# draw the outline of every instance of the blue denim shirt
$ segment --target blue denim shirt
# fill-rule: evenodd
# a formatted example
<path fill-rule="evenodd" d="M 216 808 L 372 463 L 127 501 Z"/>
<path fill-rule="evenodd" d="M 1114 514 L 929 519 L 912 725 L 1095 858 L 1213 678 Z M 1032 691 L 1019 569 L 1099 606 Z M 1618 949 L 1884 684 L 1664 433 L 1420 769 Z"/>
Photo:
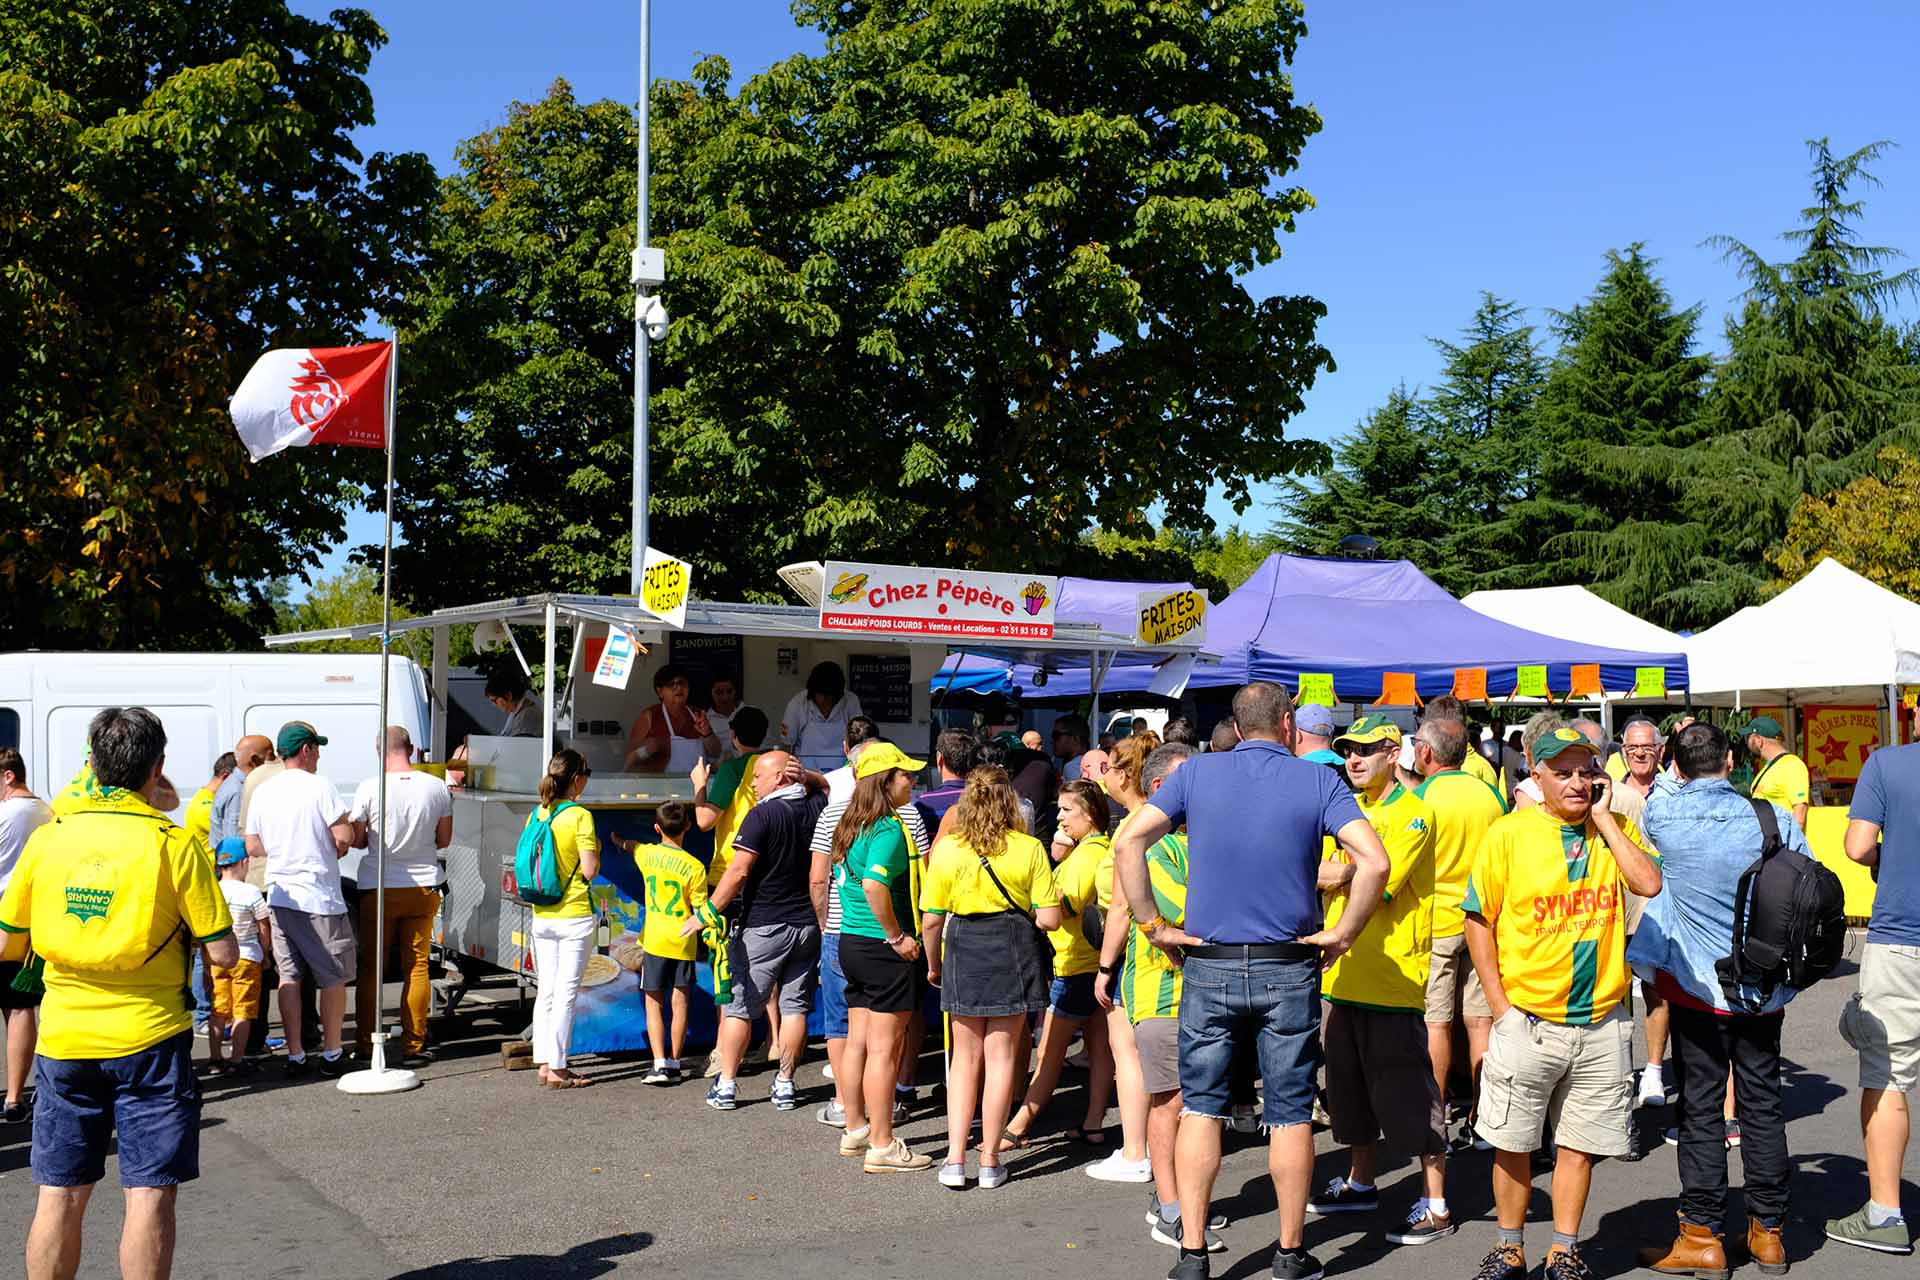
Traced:
<path fill-rule="evenodd" d="M 1663 772 L 1647 802 L 1642 829 L 1661 856 L 1663 889 L 1649 902 L 1627 950 L 1627 961 L 1646 979 L 1661 969 L 1687 994 L 1719 1010 L 1743 1013 L 1771 1013 L 1783 1007 L 1796 992 L 1780 986 L 1764 1004 L 1735 1009 L 1729 1002 L 1714 965 L 1731 952 L 1735 897 L 1740 876 L 1760 854 L 1762 833 L 1751 804 L 1724 779 L 1699 779 L 1681 782 Z M 1774 806 L 1784 846 L 1811 856 L 1806 840 L 1788 812 Z M 1758 990 L 1748 989 L 1749 999 L 1758 1000 Z"/>

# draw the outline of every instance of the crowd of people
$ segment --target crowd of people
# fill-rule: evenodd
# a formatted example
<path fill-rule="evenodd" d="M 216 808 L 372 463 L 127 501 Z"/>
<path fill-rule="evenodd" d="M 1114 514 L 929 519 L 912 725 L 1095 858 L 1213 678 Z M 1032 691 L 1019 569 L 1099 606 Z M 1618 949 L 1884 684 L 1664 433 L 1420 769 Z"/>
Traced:
<path fill-rule="evenodd" d="M 613 959 L 638 975 L 654 1062 L 645 1082 L 668 1087 L 698 1074 L 682 1057 L 698 959 L 711 960 L 721 1017 L 705 1103 L 733 1111 L 758 1028 L 765 1026 L 772 1108 L 793 1111 L 811 1014 L 821 1013 L 834 1098 L 812 1114 L 866 1173 L 932 1171 L 944 1187 L 1004 1187 L 1011 1152 L 1052 1131 L 1085 1148 L 1091 1178 L 1148 1187 L 1148 1235 L 1178 1251 L 1169 1280 L 1204 1278 L 1228 1226 L 1211 1207 L 1225 1129 L 1265 1130 L 1278 1213 L 1273 1276 L 1316 1280 L 1323 1267 L 1304 1247 L 1307 1215 L 1379 1215 L 1386 1241 L 1413 1248 L 1463 1231 L 1449 1196 L 1474 1148 L 1488 1152 L 1494 1222 L 1476 1280 L 1522 1280 L 1532 1177 L 1552 1168 L 1546 1280 L 1586 1280 L 1579 1239 L 1596 1163 L 1640 1157 L 1638 1104 L 1677 1103 L 1678 1226 L 1640 1257 L 1652 1271 L 1719 1278 L 1738 1257 L 1783 1274 L 1790 1163 L 1781 1101 L 1780 1030 L 1793 989 L 1746 990 L 1717 969 L 1733 938 L 1736 885 L 1776 827 L 1780 846 L 1805 854 L 1808 772 L 1765 716 L 1739 735 L 1758 768 L 1750 800 L 1731 785 L 1736 745 L 1713 723 L 1629 721 L 1615 745 L 1600 725 L 1543 710 L 1509 743 L 1474 733 L 1454 699 L 1434 699 L 1415 722 L 1373 712 L 1346 723 L 1268 683 L 1247 684 L 1206 740 L 1183 718 L 1097 746 L 1083 717 L 1059 717 L 1048 741 L 993 712 L 982 730 L 944 729 L 926 760 L 910 757 L 828 682 L 788 707 L 781 737 L 757 707 L 730 705 L 716 766 L 711 715 L 693 720 L 672 680 L 631 750 L 688 764 L 694 800 L 660 805 L 649 841 L 620 839 L 648 883 L 643 928 Z M 178 1185 L 197 1176 L 196 998 L 204 989 L 208 1071 L 250 1072 L 268 1045 L 263 989 L 276 988 L 286 1074 L 338 1076 L 369 1049 L 380 1019 L 356 1014 L 357 1048 L 345 1042 L 348 986 L 375 1005 L 361 953 L 376 929 L 364 897 L 356 929 L 339 870 L 349 849 L 384 847 L 387 943 L 402 952 L 401 1063 L 427 1063 L 427 951 L 452 802 L 400 728 L 386 731 L 386 813 L 371 781 L 347 801 L 318 768 L 326 737 L 304 721 L 238 743 L 173 824 L 160 721 L 131 707 L 95 717 L 86 769 L 51 805 L 30 793 L 19 752 L 0 749 L 0 999 L 9 1032 L 5 1123 L 27 1119 L 26 1076 L 33 1072 L 33 1171 L 42 1191 L 27 1251 L 32 1280 L 75 1274 L 83 1212 L 116 1132 L 128 1210 L 121 1257 L 127 1274 L 167 1274 Z M 1869 1250 L 1912 1251 L 1898 1199 L 1908 1092 L 1920 1077 L 1920 746 L 1875 751 L 1855 793 L 1845 851 L 1880 880 L 1858 987 L 1839 1028 L 1860 1056 L 1868 1199 L 1826 1235 Z M 568 1056 L 575 1005 L 594 942 L 600 830 L 581 798 L 592 770 L 565 747 L 550 759 L 528 828 L 551 846 L 563 890 L 533 910 L 533 1062 L 543 1088 L 589 1087 Z M 946 1044 L 944 1149 L 916 1152 L 901 1136 L 928 1037 Z M 1383 1146 L 1419 1162 L 1417 1196 L 1389 1208 L 1378 1186 Z M 1728 1149 L 1741 1146 L 1748 1222 L 1728 1243 Z M 1341 1176 L 1312 1187 L 1316 1122 L 1344 1152 Z M 1055 1101 L 1070 1064 L 1087 1074 L 1068 1114 Z M 1635 993 L 1642 1003 L 1649 1056 L 1634 1068 Z M 708 862 L 685 848 L 695 831 L 714 837 Z M 504 691 L 502 713 L 526 715 L 525 691 Z"/>

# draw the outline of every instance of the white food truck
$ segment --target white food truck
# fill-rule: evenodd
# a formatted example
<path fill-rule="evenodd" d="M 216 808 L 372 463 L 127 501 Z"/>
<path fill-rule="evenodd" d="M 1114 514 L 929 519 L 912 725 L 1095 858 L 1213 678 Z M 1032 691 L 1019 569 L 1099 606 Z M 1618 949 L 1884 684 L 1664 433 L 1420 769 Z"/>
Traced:
<path fill-rule="evenodd" d="M 554 750 L 567 745 L 583 753 L 593 771 L 580 802 L 592 812 L 601 836 L 602 872 L 593 885 L 601 953 L 640 924 L 646 895 L 632 862 L 607 836 L 653 841 L 652 810 L 670 798 L 690 802 L 694 789 L 688 776 L 626 772 L 628 729 L 654 702 L 652 674 L 670 661 L 688 672 L 696 704 L 714 676 L 725 673 L 738 681 L 742 702 L 767 712 L 770 746 L 779 741 L 782 712 L 816 663 L 835 661 L 883 734 L 916 756 L 931 758 L 930 682 L 951 649 L 1055 667 L 1092 666 L 1097 677 L 1115 662 L 1207 661 L 1196 636 L 1148 646 L 1135 637 L 1052 617 L 1053 579 L 888 566 L 831 564 L 787 580 L 804 592 L 818 591 L 819 607 L 685 601 L 683 619 L 665 620 L 632 596 L 544 594 L 451 608 L 392 624 L 393 632 L 429 630 L 433 638 L 430 756 L 444 762 L 460 744 L 447 741 L 445 698 L 451 627 L 469 625 L 520 652 L 502 625 L 538 628 L 540 649 L 525 655 L 547 714 L 543 737 L 472 736 L 466 743 L 466 779 L 454 789 L 454 838 L 446 853 L 448 885 L 435 940 L 464 978 L 448 993 L 450 1009 L 474 974 L 497 969 L 531 981 L 530 910 L 513 894 L 512 865 L 518 837 L 537 801 L 537 785 Z M 576 1052 L 613 1052 L 645 1044 L 636 975 L 591 960 L 573 1035 Z M 594 677 L 605 647 L 636 641 L 636 656 L 618 688 Z M 379 635 L 378 623 L 357 627 L 270 637 L 268 645 Z M 714 1025 L 710 1002 L 696 1001 L 690 1029 L 696 1039 Z M 690 839 L 689 849 L 705 860 L 712 844 Z"/>

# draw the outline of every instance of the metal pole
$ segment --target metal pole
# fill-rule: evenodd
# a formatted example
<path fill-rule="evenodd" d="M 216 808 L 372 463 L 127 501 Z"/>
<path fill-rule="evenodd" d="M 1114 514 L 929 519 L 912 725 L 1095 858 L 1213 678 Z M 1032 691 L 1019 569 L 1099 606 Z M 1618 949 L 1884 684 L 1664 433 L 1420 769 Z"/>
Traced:
<path fill-rule="evenodd" d="M 376 853 L 376 917 L 373 940 L 376 975 L 372 1070 L 385 1070 L 384 979 L 384 867 L 389 833 L 387 772 L 386 768 L 389 707 L 391 624 L 391 557 L 393 538 L 393 512 L 398 342 L 396 330 L 391 341 L 387 387 L 386 492 L 383 556 L 383 584 L 380 686 L 378 803 L 379 821 L 379 844 Z"/>
<path fill-rule="evenodd" d="M 630 591 L 637 595 L 642 589 L 645 550 L 649 540 L 649 439 L 648 416 L 649 384 L 649 343 L 640 303 L 641 295 L 636 284 L 634 332 L 634 380 L 632 502 L 632 545 L 630 557 Z M 651 0 L 641 0 L 641 13 L 637 163 L 637 251 L 648 248 L 649 195 L 650 53 Z"/>

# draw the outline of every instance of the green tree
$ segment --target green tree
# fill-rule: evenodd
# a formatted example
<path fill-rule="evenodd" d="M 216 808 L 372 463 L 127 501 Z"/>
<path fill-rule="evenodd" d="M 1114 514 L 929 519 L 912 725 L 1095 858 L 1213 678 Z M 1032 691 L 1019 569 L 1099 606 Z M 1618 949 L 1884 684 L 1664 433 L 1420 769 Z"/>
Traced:
<path fill-rule="evenodd" d="M 1526 586 L 1582 583 L 1632 613 L 1653 615 L 1661 598 L 1682 585 L 1688 562 L 1674 529 L 1688 524 L 1671 483 L 1628 483 L 1620 464 L 1643 449 L 1684 447 L 1696 428 L 1712 368 L 1711 356 L 1695 350 L 1700 307 L 1677 308 L 1641 243 L 1609 253 L 1600 282 L 1587 300 L 1553 319 L 1560 347 L 1538 402 L 1540 491 L 1531 502 L 1517 505 L 1513 516 L 1539 554 L 1518 556 L 1504 585 Z"/>
<path fill-rule="evenodd" d="M 1409 559 L 1449 589 L 1460 589 L 1464 572 L 1450 557 L 1458 508 L 1454 497 L 1433 482 L 1440 458 L 1436 437 L 1419 401 L 1404 385 L 1391 392 L 1385 405 L 1373 411 L 1352 433 L 1335 444 L 1333 464 L 1307 480 L 1289 479 L 1279 503 L 1284 513 L 1274 533 L 1286 550 L 1313 555 L 1335 554 L 1342 539 L 1357 534 L 1374 538 L 1384 559 Z"/>
<path fill-rule="evenodd" d="M 1888 146 L 1879 142 L 1838 157 L 1824 138 L 1811 143 L 1814 203 L 1802 210 L 1802 225 L 1784 234 L 1800 251 L 1787 263 L 1769 263 L 1758 251 L 1730 238 L 1715 239 L 1749 286 L 1741 310 L 1727 321 L 1728 354 L 1718 367 L 1692 439 L 1681 445 L 1623 447 L 1609 453 L 1609 468 L 1628 485 L 1672 494 L 1672 514 L 1635 535 L 1663 556 L 1658 578 L 1667 588 L 1650 601 L 1645 615 L 1668 626 L 1702 626 L 1765 597 L 1772 584 L 1767 562 L 1798 500 L 1832 493 L 1868 471 L 1880 449 L 1920 437 L 1920 360 L 1885 313 L 1885 306 L 1920 283 L 1917 272 L 1887 270 L 1897 251 L 1859 242 L 1857 225 L 1865 206 L 1848 192 L 1858 184 L 1875 182 L 1869 166 Z"/>
<path fill-rule="evenodd" d="M 0 645 L 149 647 L 236 644 L 272 621 L 264 583 L 313 566 L 377 473 L 378 457 L 366 451 L 303 449 L 251 467 L 226 413 L 227 398 L 250 363 L 270 345 L 338 345 L 360 339 L 367 312 L 389 309 L 433 181 L 423 156 L 360 156 L 349 135 L 374 119 L 364 73 L 386 36 L 365 11 L 340 10 L 324 21 L 293 15 L 282 0 L 229 0 L 216 6 L 86 0 L 73 4 L 15 3 L 0 9 L 0 289 L 1 434 L 9 454 L 0 489 L 9 518 L 0 524 Z"/>
<path fill-rule="evenodd" d="M 1791 585 L 1828 556 L 1882 585 L 1913 599 L 1920 599 L 1920 458 L 1901 448 L 1888 448 L 1879 454 L 1877 473 L 1863 474 L 1827 498 L 1803 497 L 1797 505 L 1781 545 L 1769 554 L 1769 562 L 1780 574 L 1776 587 Z"/>
<path fill-rule="evenodd" d="M 698 561 L 708 595 L 766 593 L 781 561 L 831 554 L 1042 569 L 1078 567 L 1090 526 L 1151 538 L 1149 508 L 1179 528 L 1206 529 L 1210 485 L 1244 506 L 1251 484 L 1321 461 L 1325 447 L 1283 432 L 1328 353 L 1313 339 L 1322 305 L 1304 297 L 1251 298 L 1243 276 L 1280 256 L 1279 238 L 1313 202 L 1285 181 L 1320 118 L 1294 99 L 1286 68 L 1304 28 L 1296 5 L 1089 5 L 1073 0 L 948 0 L 831 5 L 802 1 L 795 12 L 827 37 L 822 55 L 788 58 L 731 95 L 719 60 L 654 91 L 655 235 L 669 250 L 665 303 L 676 319 L 654 367 L 654 542 Z M 631 127 L 618 107 L 578 105 L 561 89 L 461 151 L 428 279 L 409 319 L 424 353 L 420 441 L 408 497 L 406 583 L 421 601 L 544 585 L 611 587 L 624 584 L 626 428 L 619 399 L 630 387 Z M 568 485 L 562 509 L 512 494 Z"/>

